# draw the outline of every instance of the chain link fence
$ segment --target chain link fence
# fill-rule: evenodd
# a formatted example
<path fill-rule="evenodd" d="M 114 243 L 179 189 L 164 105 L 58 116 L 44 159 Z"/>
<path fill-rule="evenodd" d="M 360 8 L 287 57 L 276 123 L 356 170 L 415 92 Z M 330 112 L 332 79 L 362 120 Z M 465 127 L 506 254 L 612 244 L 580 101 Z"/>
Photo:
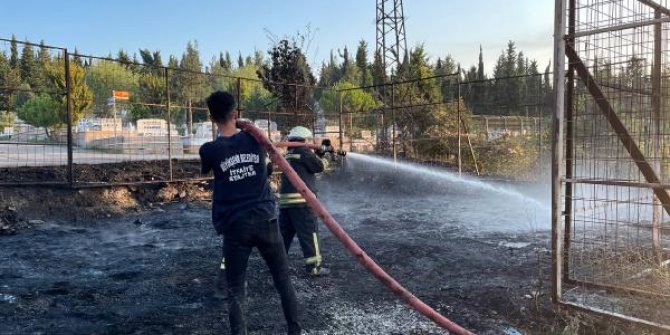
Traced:
<path fill-rule="evenodd" d="M 0 87 L 2 130 L 0 137 L 0 185 L 58 184 L 82 187 L 104 185 L 165 182 L 204 179 L 199 173 L 198 152 L 200 145 L 215 138 L 215 131 L 209 119 L 205 98 L 214 90 L 227 90 L 237 97 L 239 116 L 255 122 L 274 142 L 281 141 L 292 127 L 301 125 L 312 129 L 317 143 L 324 138 L 331 139 L 335 147 L 348 151 L 370 153 L 456 169 L 461 172 L 506 178 L 531 179 L 538 176 L 534 171 L 540 166 L 545 149 L 549 110 L 546 97 L 548 87 L 540 76 L 524 76 L 486 80 L 464 80 L 460 73 L 408 80 L 398 80 L 388 84 L 365 87 L 327 88 L 291 83 L 265 83 L 259 79 L 235 77 L 214 71 L 186 70 L 182 67 L 156 65 L 146 61 L 141 62 L 70 53 L 65 49 L 0 39 L 0 51 L 11 55 L 15 49 L 33 46 L 36 73 L 27 73 L 21 78 L 21 66 L 8 62 L 9 80 Z M 508 92 L 522 92 L 515 98 L 510 100 Z"/>

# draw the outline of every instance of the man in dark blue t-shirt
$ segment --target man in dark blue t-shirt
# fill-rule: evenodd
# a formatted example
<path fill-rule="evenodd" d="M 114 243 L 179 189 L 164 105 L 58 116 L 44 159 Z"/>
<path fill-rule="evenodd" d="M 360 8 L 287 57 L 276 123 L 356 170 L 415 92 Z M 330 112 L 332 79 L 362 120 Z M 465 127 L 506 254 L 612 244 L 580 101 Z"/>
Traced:
<path fill-rule="evenodd" d="M 288 263 L 276 217 L 276 203 L 271 191 L 268 179 L 265 150 L 251 135 L 236 128 L 235 98 L 227 92 L 218 91 L 211 94 L 207 100 L 211 121 L 217 126 L 218 135 L 216 140 L 204 144 L 200 149 L 202 173 L 214 172 L 214 187 L 212 207 L 213 224 L 216 231 L 224 236 L 224 254 L 228 292 L 230 325 L 232 334 L 247 334 L 247 329 L 245 313 L 246 307 L 246 273 L 248 260 L 253 247 L 257 248 L 270 270 L 277 290 L 280 295 L 285 316 L 288 326 L 288 334 L 302 334 L 297 315 L 297 298 L 289 276 Z"/>

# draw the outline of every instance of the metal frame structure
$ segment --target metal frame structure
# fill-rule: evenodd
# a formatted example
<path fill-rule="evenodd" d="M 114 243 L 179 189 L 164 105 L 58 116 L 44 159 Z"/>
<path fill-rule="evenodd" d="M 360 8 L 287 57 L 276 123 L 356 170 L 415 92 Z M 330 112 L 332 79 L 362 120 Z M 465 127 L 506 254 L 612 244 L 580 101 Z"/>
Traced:
<path fill-rule="evenodd" d="M 377 0 L 376 5 L 376 52 L 382 57 L 383 66 L 387 73 L 392 74 L 402 62 L 407 50 L 405 31 L 404 13 L 402 0 Z"/>
<path fill-rule="evenodd" d="M 564 306 L 636 323 L 645 327 L 670 331 L 666 310 L 670 293 L 661 276 L 670 273 L 668 247 L 670 243 L 665 222 L 670 214 L 669 186 L 665 170 L 669 158 L 662 146 L 669 143 L 667 112 L 670 106 L 666 70 L 669 64 L 668 45 L 670 14 L 666 1 L 635 0 L 555 0 L 554 60 L 554 103 L 552 161 L 552 192 L 553 302 Z M 578 208 L 579 204 L 590 204 L 586 210 Z"/>

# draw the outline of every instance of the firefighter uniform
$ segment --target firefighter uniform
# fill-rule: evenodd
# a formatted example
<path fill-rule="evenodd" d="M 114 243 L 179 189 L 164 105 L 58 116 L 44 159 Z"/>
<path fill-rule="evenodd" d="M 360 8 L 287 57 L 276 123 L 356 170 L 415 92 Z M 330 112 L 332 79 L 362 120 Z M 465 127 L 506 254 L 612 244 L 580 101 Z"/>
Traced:
<path fill-rule="evenodd" d="M 327 274 L 328 270 L 322 267 L 322 257 L 319 246 L 318 229 L 318 219 L 303 197 L 290 182 L 286 176 L 282 174 L 279 196 L 279 205 L 280 209 L 279 220 L 280 229 L 287 254 L 296 235 L 303 253 L 307 273 L 315 276 Z M 317 149 L 316 153 L 305 147 L 295 147 L 287 150 L 285 157 L 291 166 L 311 191 L 315 193 L 316 174 L 323 172 L 327 167 L 327 160 L 322 158 L 326 152 Z M 289 136 L 289 141 L 303 141 L 312 134 L 307 130 L 302 136 Z"/>

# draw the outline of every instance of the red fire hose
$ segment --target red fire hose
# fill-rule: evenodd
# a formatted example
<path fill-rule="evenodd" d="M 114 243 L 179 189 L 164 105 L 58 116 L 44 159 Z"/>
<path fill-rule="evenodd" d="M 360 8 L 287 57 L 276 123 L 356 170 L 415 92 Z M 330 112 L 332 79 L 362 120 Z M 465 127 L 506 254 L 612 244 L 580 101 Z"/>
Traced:
<path fill-rule="evenodd" d="M 278 143 L 274 143 L 274 146 L 278 148 L 282 148 L 303 147 L 307 147 L 307 148 L 315 150 L 320 148 L 322 146 L 315 144 L 311 143 L 297 142 L 276 142 Z"/>
<path fill-rule="evenodd" d="M 371 273 L 394 293 L 417 311 L 430 319 L 443 328 L 454 334 L 463 335 L 475 335 L 442 315 L 426 304 L 402 286 L 369 257 L 343 229 L 308 188 L 282 155 L 278 152 L 276 147 L 268 140 L 264 132 L 249 121 L 237 120 L 237 127 L 251 134 L 267 151 L 271 158 L 279 167 L 289 180 L 306 200 L 308 204 L 321 218 L 329 229 L 344 245 L 351 254 Z"/>

